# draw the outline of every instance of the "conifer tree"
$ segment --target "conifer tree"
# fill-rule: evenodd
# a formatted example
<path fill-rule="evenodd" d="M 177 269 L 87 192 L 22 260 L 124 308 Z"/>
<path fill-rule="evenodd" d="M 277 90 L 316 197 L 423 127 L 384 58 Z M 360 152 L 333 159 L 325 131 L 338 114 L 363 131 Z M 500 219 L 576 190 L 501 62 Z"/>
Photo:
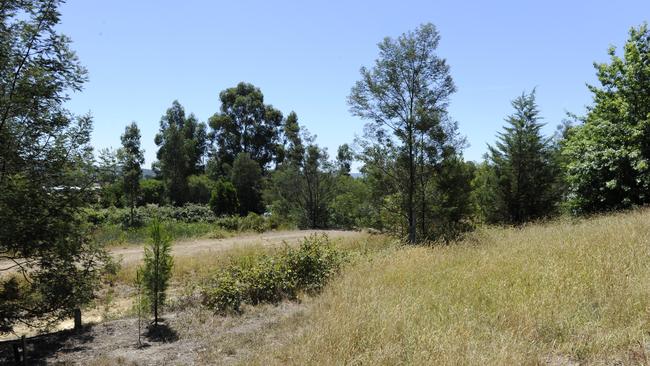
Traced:
<path fill-rule="evenodd" d="M 144 289 L 154 317 L 154 325 L 158 324 L 160 308 L 164 305 L 166 298 L 166 291 L 168 287 L 173 265 L 173 259 L 170 253 L 171 249 L 171 239 L 168 234 L 164 231 L 159 221 L 154 220 L 150 228 L 150 242 L 145 246 L 144 257 L 144 267 L 141 268 L 142 273 L 141 277 L 144 283 Z"/>
<path fill-rule="evenodd" d="M 557 170 L 551 148 L 551 140 L 542 136 L 541 129 L 544 125 L 541 120 L 535 98 L 535 90 L 528 94 L 524 93 L 511 102 L 515 112 L 506 118 L 507 124 L 499 135 L 495 146 L 489 146 L 489 162 L 496 177 L 496 196 L 491 204 L 502 206 L 494 208 L 495 217 L 490 217 L 489 221 L 517 224 L 544 217 L 552 213 L 557 202 L 558 194 L 556 190 Z"/>

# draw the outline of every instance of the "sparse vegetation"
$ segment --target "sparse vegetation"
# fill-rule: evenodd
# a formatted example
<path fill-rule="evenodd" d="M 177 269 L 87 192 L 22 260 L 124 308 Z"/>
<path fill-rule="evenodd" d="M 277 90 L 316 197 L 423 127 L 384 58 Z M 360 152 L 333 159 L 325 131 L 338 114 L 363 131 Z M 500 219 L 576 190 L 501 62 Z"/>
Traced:
<path fill-rule="evenodd" d="M 296 325 L 290 332 L 294 335 L 289 343 L 279 348 L 275 345 L 257 352 L 257 364 L 321 365 L 326 364 L 439 364 L 443 365 L 566 364 L 643 364 L 647 353 L 650 299 L 650 227 L 649 223 L 650 211 L 646 210 L 603 216 L 578 221 L 562 220 L 519 228 L 488 228 L 479 230 L 463 241 L 450 246 L 390 248 L 348 267 L 314 302 L 303 327 Z"/>

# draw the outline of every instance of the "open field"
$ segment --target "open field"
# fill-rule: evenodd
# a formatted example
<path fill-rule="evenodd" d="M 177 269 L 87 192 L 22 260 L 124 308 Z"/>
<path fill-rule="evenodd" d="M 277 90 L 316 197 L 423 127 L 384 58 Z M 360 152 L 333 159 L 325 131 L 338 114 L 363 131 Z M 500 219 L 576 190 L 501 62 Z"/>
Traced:
<path fill-rule="evenodd" d="M 384 364 L 456 365 L 585 364 L 647 364 L 650 323 L 650 211 L 646 210 L 605 216 L 577 222 L 559 221 L 517 229 L 492 229 L 480 230 L 461 243 L 445 247 L 391 249 L 351 268 L 313 303 L 307 325 L 285 346 L 259 351 L 256 364 Z"/>
<path fill-rule="evenodd" d="M 228 258 L 273 249 L 265 246 L 233 247 L 211 257 L 198 250 L 196 256 L 177 257 L 181 268 L 175 269 L 171 302 L 164 317 L 168 332 L 162 336 L 143 337 L 148 347 L 136 349 L 136 319 L 127 312 L 117 318 L 91 327 L 79 335 L 55 336 L 46 342 L 52 349 L 44 355 L 44 360 L 66 364 L 113 365 L 193 364 L 198 365 L 221 364 L 297 365 L 346 364 L 537 365 L 648 364 L 650 317 L 650 209 L 573 221 L 561 220 L 519 228 L 485 228 L 450 246 L 413 247 L 394 245 L 385 237 L 358 233 L 333 240 L 339 248 L 354 253 L 344 271 L 330 283 L 320 296 L 301 296 L 299 302 L 283 302 L 276 305 L 247 306 L 241 316 L 220 316 L 202 308 L 187 287 L 200 282 L 209 272 L 189 273 L 190 261 L 206 258 L 202 265 L 218 267 Z M 122 274 L 118 279 L 118 286 L 128 286 L 128 275 Z"/>

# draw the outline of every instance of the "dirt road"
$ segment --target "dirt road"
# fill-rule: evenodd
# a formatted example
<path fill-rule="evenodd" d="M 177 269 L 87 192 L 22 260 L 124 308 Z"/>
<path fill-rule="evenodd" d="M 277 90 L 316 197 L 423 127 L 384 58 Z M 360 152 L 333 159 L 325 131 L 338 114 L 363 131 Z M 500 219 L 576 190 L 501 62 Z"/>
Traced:
<path fill-rule="evenodd" d="M 360 232 L 348 231 L 326 230 L 296 230 L 292 231 L 283 231 L 271 232 L 260 234 L 253 234 L 221 239 L 200 239 L 180 241 L 173 243 L 172 248 L 172 256 L 194 256 L 203 252 L 207 253 L 221 251 L 239 246 L 258 245 L 268 246 L 281 245 L 284 241 L 291 244 L 297 242 L 310 235 L 317 233 L 326 233 L 331 239 L 352 237 L 360 235 Z M 131 246 L 111 249 L 110 251 L 115 258 L 122 258 L 123 265 L 139 261 L 143 258 L 143 245 Z"/>

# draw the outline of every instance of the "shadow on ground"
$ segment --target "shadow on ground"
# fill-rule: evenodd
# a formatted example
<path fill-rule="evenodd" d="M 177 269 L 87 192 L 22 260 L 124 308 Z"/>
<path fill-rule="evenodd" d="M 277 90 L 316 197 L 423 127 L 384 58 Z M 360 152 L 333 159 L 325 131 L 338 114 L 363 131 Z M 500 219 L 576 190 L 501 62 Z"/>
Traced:
<path fill-rule="evenodd" d="M 177 332 L 164 323 L 160 323 L 156 325 L 152 324 L 148 326 L 147 331 L 145 334 L 146 340 L 154 342 L 171 343 L 177 341 L 179 338 Z"/>
<path fill-rule="evenodd" d="M 47 365 L 47 358 L 57 353 L 61 354 L 77 352 L 87 349 L 87 345 L 93 341 L 92 331 L 92 325 L 88 325 L 79 330 L 67 330 L 30 337 L 25 339 L 26 351 L 26 365 Z M 15 364 L 14 353 L 14 344 L 20 343 L 20 339 L 0 342 L 0 364 L 5 365 L 10 365 Z"/>

